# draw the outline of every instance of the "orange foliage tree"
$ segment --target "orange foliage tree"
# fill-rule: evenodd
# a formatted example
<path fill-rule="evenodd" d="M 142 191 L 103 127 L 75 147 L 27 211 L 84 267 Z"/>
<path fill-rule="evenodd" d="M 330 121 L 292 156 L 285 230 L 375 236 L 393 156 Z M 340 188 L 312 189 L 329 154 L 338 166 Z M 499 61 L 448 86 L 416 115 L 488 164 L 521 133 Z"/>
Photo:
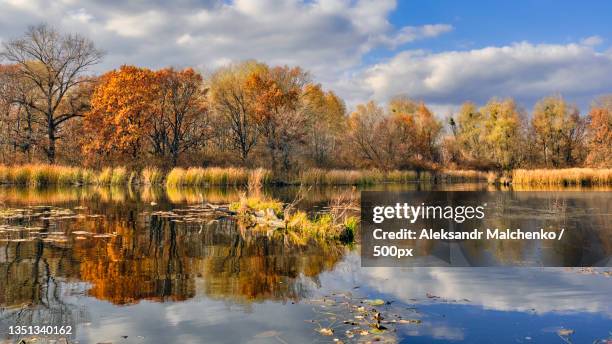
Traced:
<path fill-rule="evenodd" d="M 307 73 L 298 67 L 291 68 L 285 67 L 266 68 L 262 71 L 253 72 L 247 80 L 247 92 L 254 98 L 255 110 L 255 117 L 260 131 L 265 139 L 265 145 L 268 152 L 273 170 L 278 171 L 288 172 L 293 154 L 297 145 L 302 144 L 304 140 L 310 120 L 305 112 L 301 102 L 301 97 L 305 86 L 310 82 Z"/>
<path fill-rule="evenodd" d="M 131 66 L 123 66 L 118 70 L 114 70 L 101 76 L 99 83 L 94 92 L 91 99 L 91 110 L 85 115 L 84 125 L 87 135 L 83 146 L 86 153 L 89 157 L 104 157 L 122 160 L 136 159 L 144 153 L 144 144 L 153 123 L 153 118 L 159 110 L 158 101 L 158 96 L 160 92 L 159 77 L 156 73 L 148 69 Z"/>
<path fill-rule="evenodd" d="M 607 96 L 602 97 L 594 103 L 589 114 L 588 123 L 588 140 L 587 144 L 589 153 L 585 162 L 590 166 L 612 168 L 612 95 Z"/>

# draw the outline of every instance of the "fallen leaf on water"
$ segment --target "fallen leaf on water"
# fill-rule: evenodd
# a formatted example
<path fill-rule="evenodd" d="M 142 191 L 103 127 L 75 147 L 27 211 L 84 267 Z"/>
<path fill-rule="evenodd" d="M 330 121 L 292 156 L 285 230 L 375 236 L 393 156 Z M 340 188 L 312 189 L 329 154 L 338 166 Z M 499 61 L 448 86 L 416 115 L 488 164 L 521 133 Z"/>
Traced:
<path fill-rule="evenodd" d="M 418 319 L 401 319 L 397 321 L 397 323 L 402 324 L 420 324 L 422 321 Z"/>
<path fill-rule="evenodd" d="M 367 303 L 371 305 L 374 306 L 384 305 L 385 303 L 385 301 L 381 299 L 375 299 L 371 300 L 366 300 L 366 304 Z"/>
<path fill-rule="evenodd" d="M 333 329 L 327 328 L 322 328 L 317 331 L 322 335 L 329 336 L 333 335 Z"/>

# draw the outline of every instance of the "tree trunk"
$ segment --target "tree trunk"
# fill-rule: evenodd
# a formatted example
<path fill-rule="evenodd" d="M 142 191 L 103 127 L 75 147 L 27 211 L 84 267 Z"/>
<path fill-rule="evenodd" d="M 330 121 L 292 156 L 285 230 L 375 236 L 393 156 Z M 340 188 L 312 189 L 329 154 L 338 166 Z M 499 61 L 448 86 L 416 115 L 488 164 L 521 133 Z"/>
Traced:
<path fill-rule="evenodd" d="M 56 152 L 56 143 L 55 128 L 53 124 L 49 124 L 48 129 L 48 146 L 46 151 L 47 155 L 48 161 L 51 164 L 55 164 Z"/>

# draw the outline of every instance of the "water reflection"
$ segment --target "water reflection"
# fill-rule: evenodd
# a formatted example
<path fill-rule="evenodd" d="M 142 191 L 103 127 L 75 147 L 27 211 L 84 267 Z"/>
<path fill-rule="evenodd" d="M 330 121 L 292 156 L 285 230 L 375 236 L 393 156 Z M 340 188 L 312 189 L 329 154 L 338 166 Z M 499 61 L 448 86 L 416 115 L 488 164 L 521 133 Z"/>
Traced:
<path fill-rule="evenodd" d="M 0 323 L 13 325 L 39 323 L 71 324 L 79 329 L 73 337 L 84 342 L 121 342 L 120 335 L 129 335 L 127 342 L 269 342 L 278 339 L 288 342 L 312 342 L 316 326 L 306 321 L 314 318 L 312 300 L 342 293 L 359 300 L 381 298 L 423 320 L 423 324 L 401 327 L 396 334 L 398 338 L 450 340 L 482 341 L 511 323 L 521 323 L 521 341 L 527 335 L 545 342 L 558 339 L 554 332 L 544 333 L 540 327 L 567 325 L 577 329 L 577 338 L 590 342 L 607 334 L 612 313 L 612 278 L 603 274 L 587 275 L 564 269 L 476 268 L 361 268 L 358 251 L 321 243 L 297 247 L 276 236 L 246 232 L 230 219 L 189 223 L 153 215 L 155 211 L 173 209 L 204 202 L 225 203 L 238 199 L 241 189 L 185 189 L 181 190 L 102 188 L 72 188 L 55 190 L 0 188 L 0 199 L 4 209 L 30 209 L 30 214 L 45 214 L 1 219 L 0 248 Z M 538 200 L 547 209 L 556 211 L 549 221 L 579 221 L 576 210 L 602 206 L 602 192 L 564 193 L 564 202 L 549 198 Z M 323 208 L 337 193 L 361 191 L 352 187 L 310 188 L 299 207 L 313 211 Z M 417 189 L 490 190 L 490 185 L 466 184 L 449 186 L 387 185 L 375 188 L 399 191 Z M 507 245 L 494 251 L 498 259 L 517 259 L 525 255 L 525 247 Z M 273 197 L 291 201 L 299 191 L 297 187 L 265 190 Z M 609 229 L 598 239 L 609 253 L 611 240 L 608 222 L 598 224 Z M 516 209 L 502 215 L 508 221 L 523 221 L 524 217 L 513 217 Z M 480 322 L 488 322 L 490 329 L 481 333 L 473 329 Z M 511 319 L 496 316 L 498 311 L 514 312 Z M 530 202 L 515 194 L 524 207 Z M 523 208 L 522 214 L 545 216 L 540 212 L 531 214 Z"/>
<path fill-rule="evenodd" d="M 212 221 L 206 224 L 191 225 L 156 216 L 139 216 L 136 210 L 122 207 L 113 212 L 107 211 L 105 218 L 84 218 L 58 222 L 55 232 L 60 231 L 68 237 L 68 242 L 46 242 L 36 238 L 26 241 L 9 241 L 4 245 L 0 263 L 1 306 L 11 308 L 33 303 L 42 303 L 55 287 L 56 277 L 68 280 L 74 279 L 90 283 L 89 295 L 117 304 L 132 304 L 144 299 L 156 301 L 179 301 L 192 298 L 199 292 L 211 297 L 226 299 L 243 304 L 263 300 L 297 300 L 307 295 L 301 277 L 315 279 L 322 271 L 331 269 L 342 257 L 344 249 L 333 245 L 311 245 L 304 247 L 293 247 L 284 241 L 258 233 L 245 234 L 233 220 Z M 196 278 L 203 276 L 200 286 L 196 286 Z"/>

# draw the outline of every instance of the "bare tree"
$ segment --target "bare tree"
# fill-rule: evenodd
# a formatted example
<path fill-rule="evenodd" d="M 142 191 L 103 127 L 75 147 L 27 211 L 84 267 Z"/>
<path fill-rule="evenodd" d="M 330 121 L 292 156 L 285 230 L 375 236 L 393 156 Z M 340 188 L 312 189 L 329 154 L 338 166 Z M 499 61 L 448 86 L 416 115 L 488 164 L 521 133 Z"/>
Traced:
<path fill-rule="evenodd" d="M 77 34 L 63 34 L 48 25 L 43 24 L 35 27 L 30 27 L 23 37 L 5 42 L 0 57 L 17 65 L 19 77 L 29 80 L 34 86 L 35 95 L 31 97 L 22 97 L 21 103 L 31 111 L 40 114 L 46 127 L 48 142 L 44 149 L 49 163 L 55 163 L 56 155 L 56 141 L 58 137 L 58 130 L 64 122 L 73 118 L 81 116 L 85 106 L 72 106 L 71 96 L 71 92 L 76 89 L 82 84 L 91 81 L 84 76 L 89 67 L 100 62 L 103 56 L 102 52 L 95 48 L 92 41 Z"/>

